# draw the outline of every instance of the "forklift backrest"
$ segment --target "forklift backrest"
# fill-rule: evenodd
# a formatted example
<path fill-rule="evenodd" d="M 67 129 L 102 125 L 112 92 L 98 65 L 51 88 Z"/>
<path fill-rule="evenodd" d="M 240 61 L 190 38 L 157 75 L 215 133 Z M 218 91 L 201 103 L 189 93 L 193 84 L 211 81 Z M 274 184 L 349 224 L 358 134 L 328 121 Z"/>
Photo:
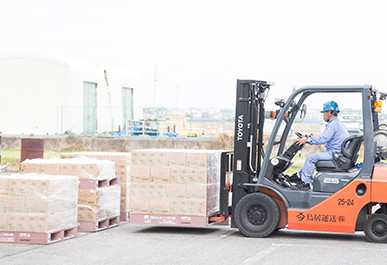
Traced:
<path fill-rule="evenodd" d="M 317 171 L 325 171 L 340 172 L 344 172 L 352 169 L 356 162 L 359 155 L 358 153 L 364 138 L 363 135 L 353 135 L 346 138 L 341 145 L 341 149 L 343 156 L 336 157 L 332 160 L 324 161 L 317 161 L 316 166 Z"/>
<path fill-rule="evenodd" d="M 341 148 L 343 156 L 351 160 L 351 167 L 355 164 L 359 155 L 358 153 L 364 138 L 363 139 L 363 135 L 352 135 L 345 139 L 342 144 Z"/>

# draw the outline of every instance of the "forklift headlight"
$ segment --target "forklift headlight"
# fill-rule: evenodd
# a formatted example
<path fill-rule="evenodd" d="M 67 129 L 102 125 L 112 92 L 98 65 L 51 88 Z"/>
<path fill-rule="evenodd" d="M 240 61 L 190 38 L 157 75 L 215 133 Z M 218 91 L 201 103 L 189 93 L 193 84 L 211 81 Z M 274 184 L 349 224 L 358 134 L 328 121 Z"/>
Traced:
<path fill-rule="evenodd" d="M 275 166 L 279 164 L 279 159 L 277 158 L 273 158 L 271 159 L 271 163 L 274 167 Z"/>

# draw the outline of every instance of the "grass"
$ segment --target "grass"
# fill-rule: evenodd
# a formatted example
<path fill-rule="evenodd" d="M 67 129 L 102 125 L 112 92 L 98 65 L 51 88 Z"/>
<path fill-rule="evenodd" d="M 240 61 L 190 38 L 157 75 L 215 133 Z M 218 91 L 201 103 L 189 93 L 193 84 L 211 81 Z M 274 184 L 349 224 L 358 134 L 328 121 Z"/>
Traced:
<path fill-rule="evenodd" d="M 1 153 L 1 165 L 8 165 L 9 168 L 20 168 L 20 163 L 21 151 L 19 150 L 2 150 Z M 47 159 L 55 157 L 60 157 L 60 153 L 62 153 L 63 152 L 51 151 L 44 151 L 44 158 Z"/>

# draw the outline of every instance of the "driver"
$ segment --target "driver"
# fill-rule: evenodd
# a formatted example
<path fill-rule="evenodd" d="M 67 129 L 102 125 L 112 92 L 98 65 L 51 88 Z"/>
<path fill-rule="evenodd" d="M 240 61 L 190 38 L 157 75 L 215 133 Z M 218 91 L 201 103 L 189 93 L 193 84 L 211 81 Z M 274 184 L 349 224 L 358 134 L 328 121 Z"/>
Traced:
<path fill-rule="evenodd" d="M 312 182 L 315 165 L 319 160 L 333 160 L 333 153 L 336 152 L 341 156 L 341 144 L 349 135 L 345 127 L 337 116 L 340 111 L 338 105 L 335 101 L 329 101 L 324 103 L 322 112 L 324 120 L 327 123 L 324 132 L 320 136 L 316 137 L 312 136 L 299 138 L 296 142 L 299 146 L 307 143 L 311 145 L 320 145 L 324 144 L 326 148 L 326 152 L 321 152 L 308 155 L 303 166 L 299 172 L 299 176 L 295 174 L 287 178 L 292 182 L 296 182 L 296 188 L 305 190 L 310 189 L 310 183 Z"/>

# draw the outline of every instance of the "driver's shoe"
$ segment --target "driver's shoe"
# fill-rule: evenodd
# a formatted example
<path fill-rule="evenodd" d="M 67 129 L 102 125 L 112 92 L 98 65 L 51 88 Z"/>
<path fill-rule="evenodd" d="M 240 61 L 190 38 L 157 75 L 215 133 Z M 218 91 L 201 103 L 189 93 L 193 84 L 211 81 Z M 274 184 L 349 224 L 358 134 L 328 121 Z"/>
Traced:
<path fill-rule="evenodd" d="M 301 180 L 299 176 L 298 177 L 297 173 L 295 173 L 291 176 L 285 175 L 283 176 L 290 182 L 300 182 Z"/>
<path fill-rule="evenodd" d="M 291 189 L 298 190 L 310 190 L 310 184 L 308 183 L 306 183 L 301 180 L 302 181 L 297 182 L 294 186 L 291 187 Z"/>

